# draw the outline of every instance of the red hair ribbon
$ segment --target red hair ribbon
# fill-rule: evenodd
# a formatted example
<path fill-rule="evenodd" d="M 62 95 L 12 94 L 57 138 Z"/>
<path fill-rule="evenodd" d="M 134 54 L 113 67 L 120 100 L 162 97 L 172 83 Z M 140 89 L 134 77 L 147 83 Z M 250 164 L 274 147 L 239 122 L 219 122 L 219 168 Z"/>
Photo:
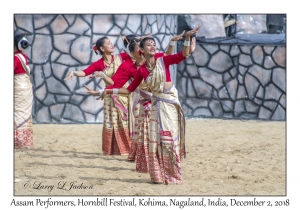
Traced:
<path fill-rule="evenodd" d="M 96 51 L 98 50 L 96 45 L 93 45 L 93 50 Z"/>
<path fill-rule="evenodd" d="M 94 44 L 93 47 L 94 52 L 97 54 L 98 54 L 98 50 L 96 44 Z"/>

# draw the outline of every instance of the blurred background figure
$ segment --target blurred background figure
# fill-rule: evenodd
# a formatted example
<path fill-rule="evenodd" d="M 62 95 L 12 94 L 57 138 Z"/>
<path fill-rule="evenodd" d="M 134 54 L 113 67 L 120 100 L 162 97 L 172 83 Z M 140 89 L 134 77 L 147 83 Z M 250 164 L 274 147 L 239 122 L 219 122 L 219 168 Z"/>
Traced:
<path fill-rule="evenodd" d="M 28 61 L 27 57 L 23 52 L 29 45 L 28 40 L 22 35 L 16 35 L 14 38 L 14 149 L 31 148 L 33 147 L 33 139 L 32 116 L 32 111 L 33 97 L 32 84 L 30 80 L 30 69 L 28 65 Z"/>

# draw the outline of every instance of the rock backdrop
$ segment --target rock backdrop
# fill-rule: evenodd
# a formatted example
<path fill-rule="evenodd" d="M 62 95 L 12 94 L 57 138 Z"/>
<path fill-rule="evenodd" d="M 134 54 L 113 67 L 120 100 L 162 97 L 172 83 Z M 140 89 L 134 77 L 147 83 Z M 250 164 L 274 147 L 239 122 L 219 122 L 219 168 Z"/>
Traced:
<path fill-rule="evenodd" d="M 285 42 L 279 45 L 273 43 L 257 44 L 253 41 L 249 44 L 225 43 L 213 41 L 221 37 L 226 38 L 226 29 L 224 25 L 224 15 L 130 15 L 56 14 L 14 14 L 14 34 L 25 34 L 31 45 L 25 52 L 28 56 L 31 70 L 31 80 L 33 84 L 34 96 L 33 119 L 35 123 L 103 123 L 102 100 L 96 101 L 94 97 L 86 95 L 85 84 L 92 88 L 105 88 L 102 79 L 76 78 L 67 81 L 63 80 L 70 71 L 83 69 L 101 57 L 92 52 L 92 44 L 100 37 L 107 36 L 115 45 L 115 53 L 123 52 L 123 44 L 120 34 L 125 35 L 131 34 L 144 35 L 151 33 L 156 38 L 158 51 L 166 51 L 171 37 L 186 29 L 194 27 L 201 21 L 202 27 L 197 36 L 197 48 L 191 57 L 178 65 L 174 65 L 171 69 L 172 80 L 178 89 L 181 103 L 187 117 L 230 118 L 238 118 L 272 120 L 285 120 L 286 116 L 286 53 Z M 266 32 L 266 15 L 235 15 L 237 21 L 235 25 L 236 34 L 254 34 Z M 176 51 L 182 49 L 182 42 L 178 42 Z"/>

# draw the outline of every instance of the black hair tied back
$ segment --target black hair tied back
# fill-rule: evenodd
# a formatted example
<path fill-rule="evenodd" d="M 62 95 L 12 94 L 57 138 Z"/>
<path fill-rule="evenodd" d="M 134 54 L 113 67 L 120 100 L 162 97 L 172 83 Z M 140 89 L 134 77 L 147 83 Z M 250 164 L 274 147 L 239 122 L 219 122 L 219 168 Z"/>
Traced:
<path fill-rule="evenodd" d="M 14 38 L 14 44 L 17 48 L 18 50 L 22 51 L 24 50 L 29 46 L 29 42 L 28 41 L 24 36 L 20 35 L 16 35 Z"/>

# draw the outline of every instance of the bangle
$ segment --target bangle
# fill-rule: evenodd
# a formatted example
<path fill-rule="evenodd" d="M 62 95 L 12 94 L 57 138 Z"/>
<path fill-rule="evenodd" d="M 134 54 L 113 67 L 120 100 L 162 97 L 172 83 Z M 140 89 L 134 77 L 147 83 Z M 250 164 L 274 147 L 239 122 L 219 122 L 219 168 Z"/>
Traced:
<path fill-rule="evenodd" d="M 113 94 L 118 94 L 118 89 L 117 88 L 113 88 Z"/>
<path fill-rule="evenodd" d="M 107 76 L 105 75 L 107 74 L 103 73 L 102 74 L 100 77 L 103 79 Z"/>
<path fill-rule="evenodd" d="M 77 76 L 77 71 L 73 71 L 73 75 L 76 76 Z"/>
<path fill-rule="evenodd" d="M 190 46 L 190 41 L 185 40 L 184 45 L 185 46 Z"/>
<path fill-rule="evenodd" d="M 99 95 L 101 96 L 104 91 L 103 89 L 99 89 Z"/>
<path fill-rule="evenodd" d="M 176 41 L 173 41 L 171 40 L 169 45 L 171 46 L 175 46 Z"/>

